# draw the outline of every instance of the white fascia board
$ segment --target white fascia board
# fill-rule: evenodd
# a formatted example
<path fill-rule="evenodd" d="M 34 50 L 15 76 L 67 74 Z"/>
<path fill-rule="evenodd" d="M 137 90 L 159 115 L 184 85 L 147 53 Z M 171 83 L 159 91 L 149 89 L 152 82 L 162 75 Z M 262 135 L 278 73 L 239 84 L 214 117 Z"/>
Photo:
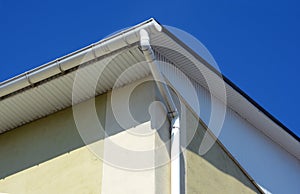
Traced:
<path fill-rule="evenodd" d="M 86 47 L 63 57 L 57 59 L 46 64 L 12 78 L 1 83 L 0 84 L 0 98 L 10 94 L 53 76 L 70 69 L 97 58 L 113 52 L 124 47 L 129 46 L 135 43 L 139 42 L 139 31 L 142 29 L 146 29 L 150 34 L 160 32 L 162 29 L 161 25 L 157 23 L 154 19 L 149 19 L 149 20 L 109 37 L 98 42 L 90 45 Z"/>

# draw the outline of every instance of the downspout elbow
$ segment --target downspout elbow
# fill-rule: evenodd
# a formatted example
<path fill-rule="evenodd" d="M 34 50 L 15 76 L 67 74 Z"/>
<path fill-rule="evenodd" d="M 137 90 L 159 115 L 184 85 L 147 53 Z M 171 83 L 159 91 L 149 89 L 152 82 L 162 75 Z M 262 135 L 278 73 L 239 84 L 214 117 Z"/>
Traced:
<path fill-rule="evenodd" d="M 153 50 L 150 43 L 150 38 L 148 33 L 145 29 L 141 29 L 139 33 L 140 35 L 140 46 L 146 60 L 149 64 L 152 75 L 165 102 L 166 102 L 168 114 L 170 121 L 171 121 L 178 117 L 178 112 L 176 107 L 173 101 L 166 83 L 164 77 L 160 71 L 159 69 L 159 65 L 156 60 L 155 57 Z"/>
<path fill-rule="evenodd" d="M 144 54 L 147 61 L 148 62 L 153 62 L 155 59 L 155 57 L 152 49 L 150 43 L 150 38 L 147 31 L 145 29 L 141 29 L 140 32 L 140 42 L 141 50 L 143 51 L 143 55 Z"/>

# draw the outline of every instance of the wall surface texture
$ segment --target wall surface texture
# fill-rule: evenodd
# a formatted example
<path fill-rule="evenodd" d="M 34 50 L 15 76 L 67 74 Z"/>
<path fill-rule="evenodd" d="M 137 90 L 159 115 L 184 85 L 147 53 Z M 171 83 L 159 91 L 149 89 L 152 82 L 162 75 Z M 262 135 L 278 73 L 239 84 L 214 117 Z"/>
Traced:
<path fill-rule="evenodd" d="M 165 109 L 159 101 L 161 98 L 157 93 L 154 83 L 147 78 L 131 84 L 77 105 L 73 108 L 80 110 L 80 115 L 74 116 L 71 107 L 0 135 L 0 192 L 7 193 L 37 194 L 60 193 L 170 193 L 170 172 L 169 157 L 170 141 L 169 124 L 165 115 Z M 211 150 L 204 156 L 198 155 L 198 148 L 205 130 L 197 119 L 184 105 L 180 111 L 185 111 L 186 116 L 183 122 L 182 139 L 193 136 L 192 140 L 182 155 L 182 188 L 189 193 L 250 193 L 257 192 L 255 187 L 226 153 L 219 144 L 215 144 Z M 95 107 L 98 121 L 106 132 L 93 134 L 97 129 L 89 109 L 91 105 Z M 190 132 L 193 128 L 196 133 L 194 137 Z M 112 101 L 116 106 L 112 107 Z M 77 118 L 76 123 L 73 117 Z"/>
<path fill-rule="evenodd" d="M 206 130 L 196 117 L 189 111 L 187 113 L 187 137 L 192 135 L 188 134 L 191 130 L 188 130 L 194 128 L 196 123 L 197 125 L 196 130 L 192 140 L 188 145 L 184 153 L 186 166 L 185 165 L 186 173 L 186 187 L 187 193 L 260 193 L 256 186 L 250 181 L 249 177 L 246 176 L 238 165 L 232 159 L 227 153 L 225 148 L 217 142 L 215 142 L 211 149 L 207 153 L 202 156 L 199 155 L 199 148 L 204 136 Z"/>

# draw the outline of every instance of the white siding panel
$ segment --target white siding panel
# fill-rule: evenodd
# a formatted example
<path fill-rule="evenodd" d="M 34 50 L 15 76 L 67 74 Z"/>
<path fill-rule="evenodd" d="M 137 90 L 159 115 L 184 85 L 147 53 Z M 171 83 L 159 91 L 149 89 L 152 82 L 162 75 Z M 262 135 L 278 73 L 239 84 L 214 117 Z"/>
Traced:
<path fill-rule="evenodd" d="M 239 115 L 231 108 L 227 106 L 225 120 L 218 138 L 256 182 L 264 188 L 273 193 L 299 193 L 300 189 L 299 179 L 300 181 L 300 164 L 299 160 L 270 138 L 248 121 Z M 215 97 L 210 95 L 209 91 L 195 81 L 192 81 L 195 87 L 200 108 L 200 112 L 195 107 L 194 102 L 190 95 L 192 93 L 188 89 L 187 80 L 178 73 L 175 68 L 167 68 L 167 66 L 161 68 L 165 75 L 180 94 L 194 110 L 207 126 L 209 124 L 211 113 L 211 100 L 213 99 L 216 104 L 215 108 L 218 109 L 224 107 L 221 101 Z M 232 104 L 232 100 L 241 100 L 238 98 L 233 98 L 229 95 L 230 101 L 228 105 Z M 210 130 L 214 132 L 214 128 Z"/>

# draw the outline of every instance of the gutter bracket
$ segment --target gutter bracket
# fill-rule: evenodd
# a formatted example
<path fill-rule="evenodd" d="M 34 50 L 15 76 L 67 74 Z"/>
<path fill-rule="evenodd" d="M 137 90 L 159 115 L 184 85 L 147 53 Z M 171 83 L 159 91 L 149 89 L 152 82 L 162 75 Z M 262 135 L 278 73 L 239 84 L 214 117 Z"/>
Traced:
<path fill-rule="evenodd" d="M 61 66 L 60 60 L 58 59 L 57 58 L 56 62 L 55 62 L 58 68 L 61 72 L 62 73 L 64 73 L 64 71 Z"/>
<path fill-rule="evenodd" d="M 25 75 L 26 78 L 31 87 L 35 86 L 34 85 L 34 84 L 30 79 L 28 72 L 26 72 Z"/>

